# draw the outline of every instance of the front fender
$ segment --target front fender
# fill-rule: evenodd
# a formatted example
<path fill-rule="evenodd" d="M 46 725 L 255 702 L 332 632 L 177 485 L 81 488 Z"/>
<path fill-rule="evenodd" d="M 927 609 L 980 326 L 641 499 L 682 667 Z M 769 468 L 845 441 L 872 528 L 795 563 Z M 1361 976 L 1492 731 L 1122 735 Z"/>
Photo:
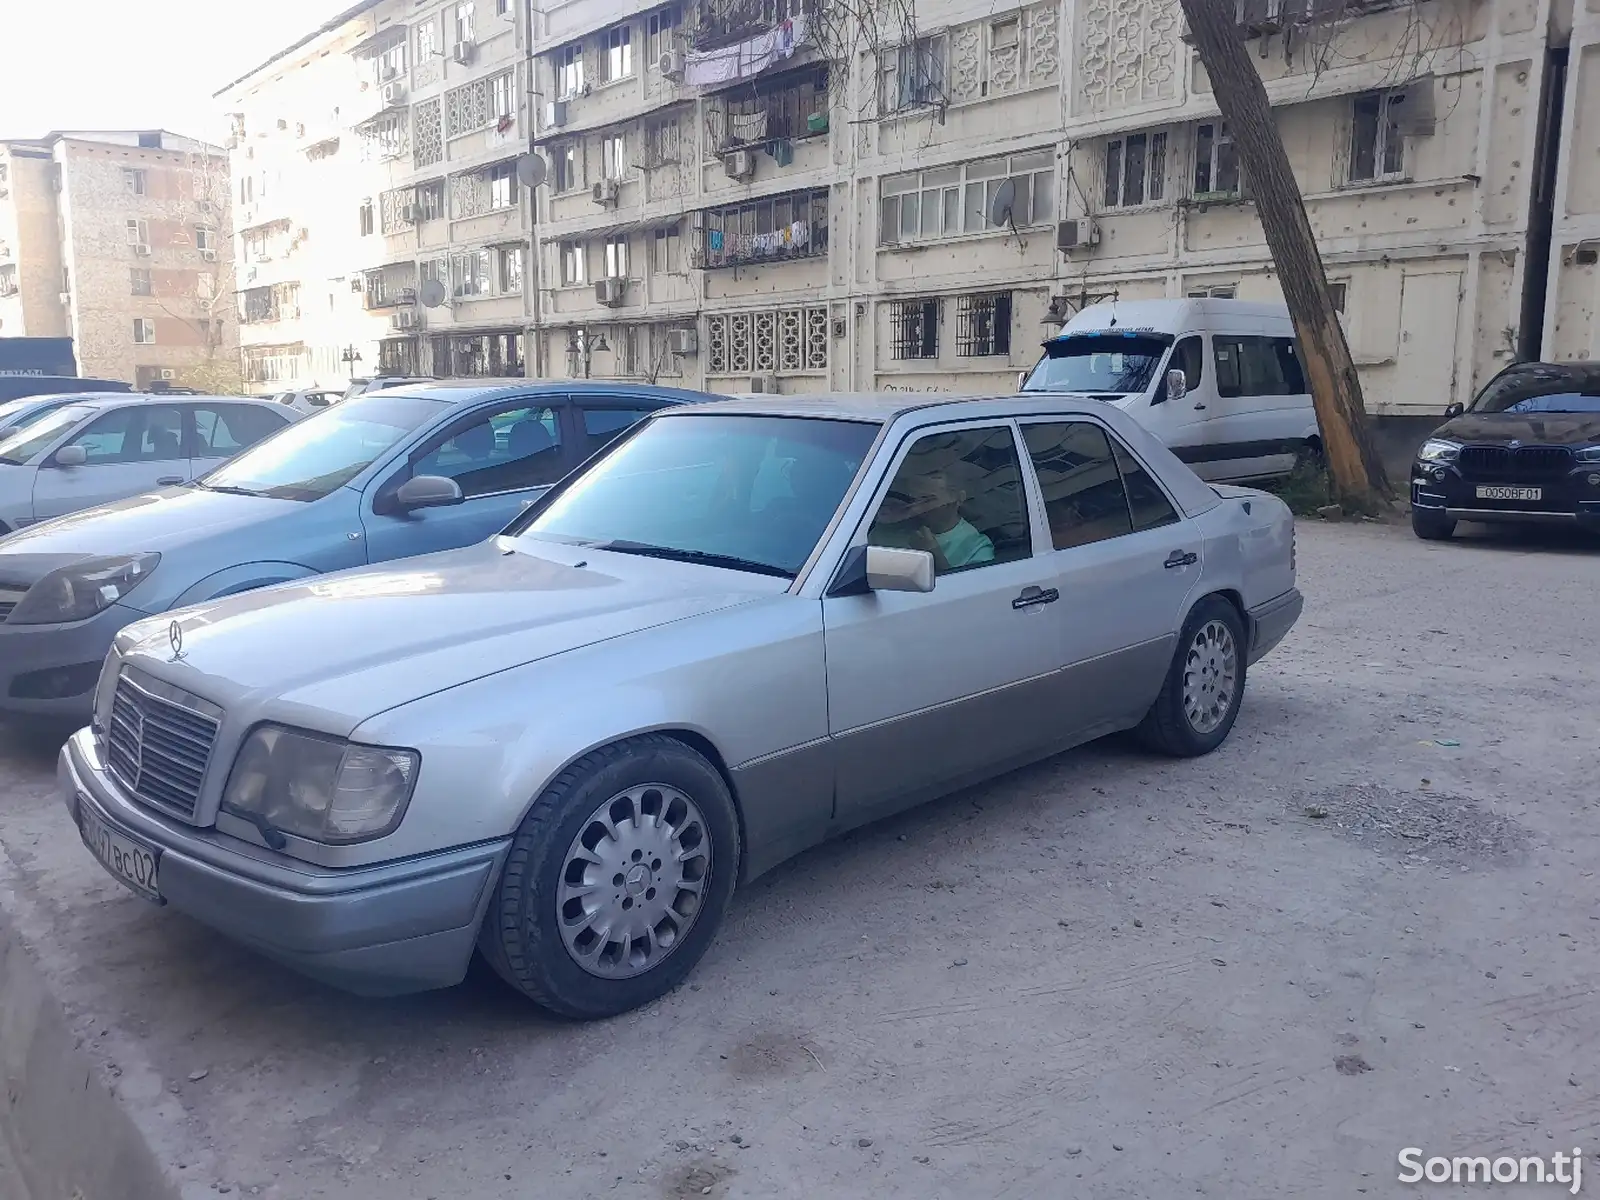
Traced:
<path fill-rule="evenodd" d="M 268 561 L 234 565 L 214 573 L 191 586 L 168 607 L 175 609 L 258 588 L 306 578 L 320 573 L 297 563 Z"/>

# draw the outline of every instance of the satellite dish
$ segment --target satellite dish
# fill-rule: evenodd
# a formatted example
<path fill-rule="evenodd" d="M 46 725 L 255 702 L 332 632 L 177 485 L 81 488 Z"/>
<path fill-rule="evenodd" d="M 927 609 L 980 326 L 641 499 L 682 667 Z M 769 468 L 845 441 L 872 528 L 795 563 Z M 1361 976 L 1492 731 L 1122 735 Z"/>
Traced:
<path fill-rule="evenodd" d="M 532 188 L 537 187 L 543 183 L 547 177 L 548 170 L 546 162 L 540 155 L 530 153 L 519 156 L 516 162 L 516 171 L 519 181 L 525 186 Z"/>
<path fill-rule="evenodd" d="M 1006 177 L 1000 184 L 991 202 L 989 213 L 989 223 L 997 227 L 1011 225 L 1017 190 L 1015 179 Z"/>
<path fill-rule="evenodd" d="M 442 283 L 436 279 L 430 279 L 423 282 L 419 291 L 419 297 L 423 306 L 430 309 L 436 308 L 442 304 L 445 298 L 445 289 Z"/>

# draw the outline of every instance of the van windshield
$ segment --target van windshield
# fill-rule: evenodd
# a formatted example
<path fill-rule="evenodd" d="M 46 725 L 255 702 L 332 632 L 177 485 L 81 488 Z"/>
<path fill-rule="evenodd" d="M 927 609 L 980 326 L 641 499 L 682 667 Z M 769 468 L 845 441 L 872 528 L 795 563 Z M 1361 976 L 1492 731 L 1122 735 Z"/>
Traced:
<path fill-rule="evenodd" d="M 1100 333 L 1066 334 L 1045 343 L 1045 354 L 1023 386 L 1023 392 L 1065 392 L 1127 395 L 1146 391 L 1172 339 L 1169 335 L 1108 332 Z"/>

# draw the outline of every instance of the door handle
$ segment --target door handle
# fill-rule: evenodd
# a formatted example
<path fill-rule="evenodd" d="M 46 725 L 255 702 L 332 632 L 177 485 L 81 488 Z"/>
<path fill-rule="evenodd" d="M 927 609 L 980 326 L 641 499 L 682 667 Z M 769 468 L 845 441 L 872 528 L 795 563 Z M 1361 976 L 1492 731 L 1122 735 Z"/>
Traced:
<path fill-rule="evenodd" d="M 1191 552 L 1173 551 L 1164 562 L 1164 567 L 1170 569 L 1192 565 L 1198 561 L 1198 555 Z"/>
<path fill-rule="evenodd" d="M 181 484 L 186 480 L 181 476 L 166 476 L 156 479 L 157 486 L 172 486 Z"/>
<path fill-rule="evenodd" d="M 1059 592 L 1056 588 L 1043 589 L 1033 584 L 1024 589 L 1012 602 L 1013 609 L 1021 610 L 1036 606 L 1052 603 L 1059 599 Z"/>
<path fill-rule="evenodd" d="M 1193 406 L 1196 411 L 1205 410 L 1207 406 L 1202 403 L 1198 403 Z"/>

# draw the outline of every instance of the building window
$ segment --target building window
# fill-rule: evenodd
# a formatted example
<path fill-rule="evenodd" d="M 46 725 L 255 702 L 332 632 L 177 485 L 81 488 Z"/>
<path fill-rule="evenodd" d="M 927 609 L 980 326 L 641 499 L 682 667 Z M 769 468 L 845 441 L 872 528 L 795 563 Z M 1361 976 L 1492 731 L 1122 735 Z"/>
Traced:
<path fill-rule="evenodd" d="M 562 47 L 557 53 L 558 94 L 562 98 L 573 98 L 583 91 L 584 84 L 584 59 L 582 42 Z"/>
<path fill-rule="evenodd" d="M 511 15 L 511 0 L 495 0 L 496 6 L 496 15 L 503 17 L 507 17 Z"/>
<path fill-rule="evenodd" d="M 521 294 L 523 290 L 523 252 L 520 246 L 504 246 L 496 249 L 496 262 L 499 290 L 506 294 Z"/>
<path fill-rule="evenodd" d="M 381 116 L 365 124 L 358 130 L 363 161 L 389 161 L 400 157 L 405 153 L 408 143 L 408 114 L 402 111 Z M 262 195 L 267 193 L 263 182 Z"/>
<path fill-rule="evenodd" d="M 137 344 L 154 344 L 156 340 L 154 323 L 152 319 L 139 317 L 133 319 L 133 341 Z"/>
<path fill-rule="evenodd" d="M 1053 151 L 1045 150 L 887 177 L 881 182 L 881 240 L 883 244 L 937 239 L 1007 228 L 1048 223 L 1055 218 Z M 997 226 L 991 219 L 994 200 L 1006 179 L 1014 181 L 1011 221 Z"/>
<path fill-rule="evenodd" d="M 439 36 L 439 26 L 436 19 L 429 18 L 416 27 L 416 58 L 419 65 L 442 54 Z"/>
<path fill-rule="evenodd" d="M 486 248 L 452 256 L 452 273 L 454 281 L 454 296 L 459 299 L 489 295 L 492 290 L 490 253 Z"/>
<path fill-rule="evenodd" d="M 217 249 L 216 229 L 206 226 L 196 226 L 195 231 L 195 246 L 198 251 L 215 253 Z"/>
<path fill-rule="evenodd" d="M 896 360 L 933 359 L 938 358 L 938 333 L 940 310 L 940 301 L 933 298 L 894 301 L 890 306 L 892 357 Z"/>
<path fill-rule="evenodd" d="M 560 244 L 560 277 L 563 285 L 573 286 L 585 284 L 587 278 L 586 263 L 586 248 L 583 242 L 565 242 Z"/>
<path fill-rule="evenodd" d="M 619 181 L 625 177 L 627 164 L 625 138 L 622 132 L 604 136 L 601 141 L 602 178 Z"/>
<path fill-rule="evenodd" d="M 360 236 L 368 236 L 374 233 L 375 227 L 374 205 L 371 198 L 367 198 L 362 203 L 359 210 L 359 230 Z"/>
<path fill-rule="evenodd" d="M 1334 311 L 1341 313 L 1346 312 L 1347 282 L 1328 282 L 1329 295 Z"/>
<path fill-rule="evenodd" d="M 508 161 L 493 165 L 489 170 L 489 206 L 491 210 L 503 210 L 513 207 L 516 201 L 517 186 L 515 176 L 515 161 Z"/>
<path fill-rule="evenodd" d="M 1131 134 L 1108 140 L 1105 148 L 1104 171 L 1104 207 L 1108 209 L 1127 208 L 1160 201 L 1164 197 L 1167 133 Z"/>
<path fill-rule="evenodd" d="M 820 189 L 709 210 L 702 214 L 701 242 L 696 246 L 697 266 L 706 269 L 766 261 L 826 256 L 828 239 L 828 190 Z"/>
<path fill-rule="evenodd" d="M 946 40 L 942 34 L 918 39 L 885 52 L 881 60 L 880 97 L 881 111 L 886 114 L 946 102 L 945 84 Z"/>
<path fill-rule="evenodd" d="M 407 63 L 407 43 L 403 38 L 391 44 L 376 55 L 373 61 L 376 79 L 380 84 L 398 79 L 405 74 Z"/>
<path fill-rule="evenodd" d="M 131 219 L 126 221 L 126 235 L 128 244 L 136 246 L 149 246 L 149 233 L 147 221 L 140 219 Z"/>
<path fill-rule="evenodd" d="M 656 274 L 682 273 L 683 269 L 683 262 L 681 254 L 681 243 L 678 224 L 654 230 L 652 241 L 652 271 Z"/>
<path fill-rule="evenodd" d="M 829 71 L 825 64 L 799 72 L 756 81 L 721 98 L 707 109 L 708 132 L 720 152 L 743 146 L 762 144 L 775 139 L 798 140 L 828 133 Z"/>
<path fill-rule="evenodd" d="M 1203 285 L 1186 290 L 1186 296 L 1190 298 L 1203 299 L 1207 298 L 1224 299 L 1236 299 L 1237 284 L 1229 284 Z"/>
<path fill-rule="evenodd" d="M 613 82 L 633 75 L 633 62 L 630 25 L 624 24 L 605 31 L 601 37 L 600 82 L 604 83 Z"/>
<path fill-rule="evenodd" d="M 715 315 L 707 317 L 707 373 L 713 375 L 746 375 L 773 372 L 780 374 L 826 372 L 830 345 L 828 308 L 821 306 L 805 308 L 771 310 Z"/>
<path fill-rule="evenodd" d="M 445 213 L 445 186 L 443 178 L 417 185 L 415 195 L 416 221 L 423 222 L 441 219 Z"/>
<path fill-rule="evenodd" d="M 447 295 L 450 287 L 449 274 L 449 263 L 447 259 L 438 258 L 421 261 L 418 266 L 418 273 L 419 285 L 431 282 L 437 282 Z"/>
<path fill-rule="evenodd" d="M 133 195 L 144 196 L 148 194 L 148 182 L 147 173 L 144 169 L 124 168 L 123 173 L 125 191 Z"/>
<path fill-rule="evenodd" d="M 247 174 L 240 178 L 239 185 L 240 203 L 247 205 L 253 203 L 254 197 L 254 176 Z"/>
<path fill-rule="evenodd" d="M 1194 195 L 1198 197 L 1215 196 L 1238 196 L 1241 192 L 1241 179 L 1236 149 L 1229 128 L 1225 122 L 1207 122 L 1196 126 Z"/>
<path fill-rule="evenodd" d="M 615 236 L 607 239 L 604 244 L 604 255 L 605 277 L 613 279 L 626 279 L 628 275 L 628 242 L 626 236 Z"/>
<path fill-rule="evenodd" d="M 647 51 L 649 64 L 653 66 L 658 64 L 662 54 L 674 47 L 675 41 L 681 22 L 681 11 L 675 3 L 650 14 L 647 19 Z"/>
<path fill-rule="evenodd" d="M 569 142 L 555 147 L 552 153 L 554 181 L 554 191 L 561 194 L 582 187 L 582 177 L 579 161 L 579 143 Z"/>
<path fill-rule="evenodd" d="M 131 268 L 130 273 L 130 280 L 131 294 L 137 296 L 153 296 L 152 273 L 148 268 Z"/>
<path fill-rule="evenodd" d="M 1356 97 L 1352 101 L 1348 179 L 1353 183 L 1397 178 L 1404 176 L 1404 139 L 1399 120 L 1403 113 L 1407 93 L 1403 90 L 1390 90 Z"/>
<path fill-rule="evenodd" d="M 957 353 L 959 357 L 1008 356 L 1011 348 L 1012 295 L 1008 292 L 959 296 L 957 303 Z"/>
<path fill-rule="evenodd" d="M 474 0 L 463 0 L 455 6 L 455 40 L 460 43 L 470 43 L 475 41 L 475 4 Z"/>
<path fill-rule="evenodd" d="M 506 123 L 514 119 L 516 114 L 515 72 L 506 72 L 493 78 L 490 82 L 490 117 L 504 128 Z"/>
<path fill-rule="evenodd" d="M 648 122 L 644 125 L 642 137 L 642 148 L 639 165 L 645 169 L 655 169 L 680 160 L 680 126 L 676 117 L 670 117 L 662 120 Z"/>

